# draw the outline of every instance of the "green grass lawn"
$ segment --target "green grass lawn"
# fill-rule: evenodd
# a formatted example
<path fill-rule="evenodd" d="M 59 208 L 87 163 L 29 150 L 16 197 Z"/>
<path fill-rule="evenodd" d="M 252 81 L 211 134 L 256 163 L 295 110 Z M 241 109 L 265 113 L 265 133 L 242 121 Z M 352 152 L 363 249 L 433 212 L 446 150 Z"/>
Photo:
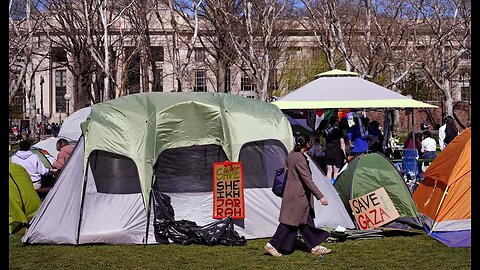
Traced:
<path fill-rule="evenodd" d="M 321 269 L 456 269 L 471 269 L 471 248 L 450 248 L 422 233 L 409 236 L 390 236 L 379 239 L 359 240 L 350 240 L 340 243 L 329 243 L 324 245 L 334 250 L 333 254 L 325 255 L 323 259 L 301 250 L 297 250 L 291 255 L 275 258 L 265 253 L 262 247 L 268 239 L 249 240 L 246 246 L 235 247 L 221 246 L 181 245 L 177 244 L 163 245 L 94 245 L 78 246 L 54 245 L 22 246 L 20 235 L 9 236 L 9 269 L 179 269 Z"/>

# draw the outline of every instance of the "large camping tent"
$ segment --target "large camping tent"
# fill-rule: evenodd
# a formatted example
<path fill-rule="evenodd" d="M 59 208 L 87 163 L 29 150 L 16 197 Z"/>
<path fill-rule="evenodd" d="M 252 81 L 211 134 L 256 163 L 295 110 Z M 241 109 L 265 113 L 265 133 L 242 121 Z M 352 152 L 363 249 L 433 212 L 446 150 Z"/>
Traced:
<path fill-rule="evenodd" d="M 14 163 L 9 163 L 9 233 L 11 234 L 26 226 L 33 217 L 40 205 L 41 201 L 33 186 L 32 182 L 28 173 L 22 166 Z"/>
<path fill-rule="evenodd" d="M 247 239 L 272 236 L 278 224 L 278 217 L 281 200 L 271 192 L 275 170 L 283 166 L 288 152 L 292 149 L 292 131 L 286 118 L 276 106 L 260 101 L 223 93 L 140 93 L 94 105 L 87 121 L 82 124 L 83 135 L 58 180 L 47 196 L 22 241 L 26 243 L 59 243 L 72 244 L 95 243 L 157 243 L 154 222 L 160 218 L 156 211 L 162 207 L 154 195 L 161 192 L 170 197 L 176 220 L 191 220 L 202 226 L 212 222 L 212 163 L 219 161 L 242 161 L 245 178 L 245 219 L 235 220 L 235 229 Z"/>
<path fill-rule="evenodd" d="M 82 133 L 81 129 L 80 124 L 86 120 L 91 111 L 91 107 L 88 107 L 77 110 L 68 117 L 64 121 L 57 136 L 58 137 L 51 137 L 44 140 L 38 142 L 31 147 L 46 150 L 51 155 L 56 158 L 58 154 L 58 150 L 56 148 L 56 143 L 60 138 L 64 138 L 71 142 L 77 142 L 80 137 Z"/>
<path fill-rule="evenodd" d="M 452 141 L 432 162 L 424 174 L 425 178 L 421 183 L 413 195 L 414 200 L 423 218 L 425 229 L 430 236 L 451 247 L 471 247 L 471 131 L 468 127 Z"/>
<path fill-rule="evenodd" d="M 420 214 L 417 209 L 413 201 L 412 196 L 400 174 L 391 162 L 384 156 L 378 153 L 372 153 L 368 154 L 362 154 L 356 157 L 349 163 L 345 170 L 340 173 L 335 181 L 334 185 L 348 212 L 352 213 L 349 200 L 363 196 L 383 187 L 391 200 L 399 215 L 398 218 L 382 226 L 384 227 L 399 228 L 409 229 L 407 228 L 421 228 Z"/>
<path fill-rule="evenodd" d="M 425 103 L 409 98 L 384 87 L 368 81 L 359 77 L 357 73 L 344 71 L 336 69 L 317 75 L 318 78 L 306 84 L 273 102 L 271 102 L 281 109 L 319 109 L 348 108 L 352 109 L 375 108 L 436 108 L 436 106 Z"/>

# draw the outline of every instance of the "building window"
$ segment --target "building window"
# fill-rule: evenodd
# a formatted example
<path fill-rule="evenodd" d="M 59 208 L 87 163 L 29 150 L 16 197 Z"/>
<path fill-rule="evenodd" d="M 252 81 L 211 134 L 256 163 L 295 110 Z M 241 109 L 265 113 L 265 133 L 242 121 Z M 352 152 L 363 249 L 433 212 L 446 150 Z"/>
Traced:
<path fill-rule="evenodd" d="M 64 96 L 66 93 L 66 70 L 55 70 L 55 94 L 56 108 L 56 112 L 66 112 L 66 102 L 64 98 Z"/>
<path fill-rule="evenodd" d="M 252 83 L 250 78 L 246 71 L 244 71 L 242 72 L 241 81 L 241 91 L 255 91 L 255 87 Z"/>
<path fill-rule="evenodd" d="M 155 79 L 154 83 L 154 87 L 153 91 L 156 92 L 163 92 L 163 69 L 155 69 L 154 79 Z"/>
<path fill-rule="evenodd" d="M 57 47 L 52 47 L 50 53 L 50 58 L 52 62 L 63 63 L 67 62 L 67 53 L 63 48 Z"/>
<path fill-rule="evenodd" d="M 470 87 L 461 87 L 461 100 L 464 101 L 470 101 Z"/>
<path fill-rule="evenodd" d="M 150 46 L 151 56 L 152 54 L 152 60 L 156 62 L 163 62 L 164 60 L 164 48 L 161 46 Z"/>
<path fill-rule="evenodd" d="M 127 76 L 127 83 L 125 91 L 127 95 L 138 93 L 140 92 L 140 81 L 141 83 L 140 74 L 140 54 L 136 51 L 134 47 L 125 47 L 125 57 L 128 59 L 126 72 Z"/>
<path fill-rule="evenodd" d="M 204 70 L 195 70 L 194 88 L 194 92 L 205 92 L 207 91 L 206 82 L 206 71 Z"/>
<path fill-rule="evenodd" d="M 205 51 L 203 48 L 196 48 L 195 51 L 195 61 L 198 62 L 204 62 L 206 60 Z"/>
<path fill-rule="evenodd" d="M 225 92 L 231 92 L 231 69 L 227 69 L 225 75 Z"/>

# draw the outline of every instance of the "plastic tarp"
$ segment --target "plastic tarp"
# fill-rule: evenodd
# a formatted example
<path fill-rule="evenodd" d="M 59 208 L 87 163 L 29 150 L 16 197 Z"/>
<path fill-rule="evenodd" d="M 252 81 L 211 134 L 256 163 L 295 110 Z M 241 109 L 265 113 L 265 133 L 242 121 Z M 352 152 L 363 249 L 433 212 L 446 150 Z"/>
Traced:
<path fill-rule="evenodd" d="M 28 224 L 35 214 L 41 203 L 40 199 L 34 188 L 28 172 L 20 165 L 12 163 L 9 163 L 9 232 L 10 234 L 14 233 Z"/>
<path fill-rule="evenodd" d="M 281 109 L 317 109 L 340 108 L 354 108 L 358 109 L 365 108 L 436 108 L 436 106 L 421 102 L 407 97 L 381 86 L 361 78 L 352 73 L 336 70 L 337 71 L 318 75 L 319 78 L 312 81 L 306 84 L 273 102 L 271 102 Z"/>

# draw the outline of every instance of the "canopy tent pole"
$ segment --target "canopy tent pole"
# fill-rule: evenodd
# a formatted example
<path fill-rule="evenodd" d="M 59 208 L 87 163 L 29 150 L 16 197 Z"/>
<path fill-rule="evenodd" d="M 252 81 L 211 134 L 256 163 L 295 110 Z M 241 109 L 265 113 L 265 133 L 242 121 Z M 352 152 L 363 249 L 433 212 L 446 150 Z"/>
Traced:
<path fill-rule="evenodd" d="M 412 109 L 412 145 L 413 149 L 416 149 L 415 132 L 415 125 L 414 114 L 414 110 L 412 107 L 411 111 Z"/>

